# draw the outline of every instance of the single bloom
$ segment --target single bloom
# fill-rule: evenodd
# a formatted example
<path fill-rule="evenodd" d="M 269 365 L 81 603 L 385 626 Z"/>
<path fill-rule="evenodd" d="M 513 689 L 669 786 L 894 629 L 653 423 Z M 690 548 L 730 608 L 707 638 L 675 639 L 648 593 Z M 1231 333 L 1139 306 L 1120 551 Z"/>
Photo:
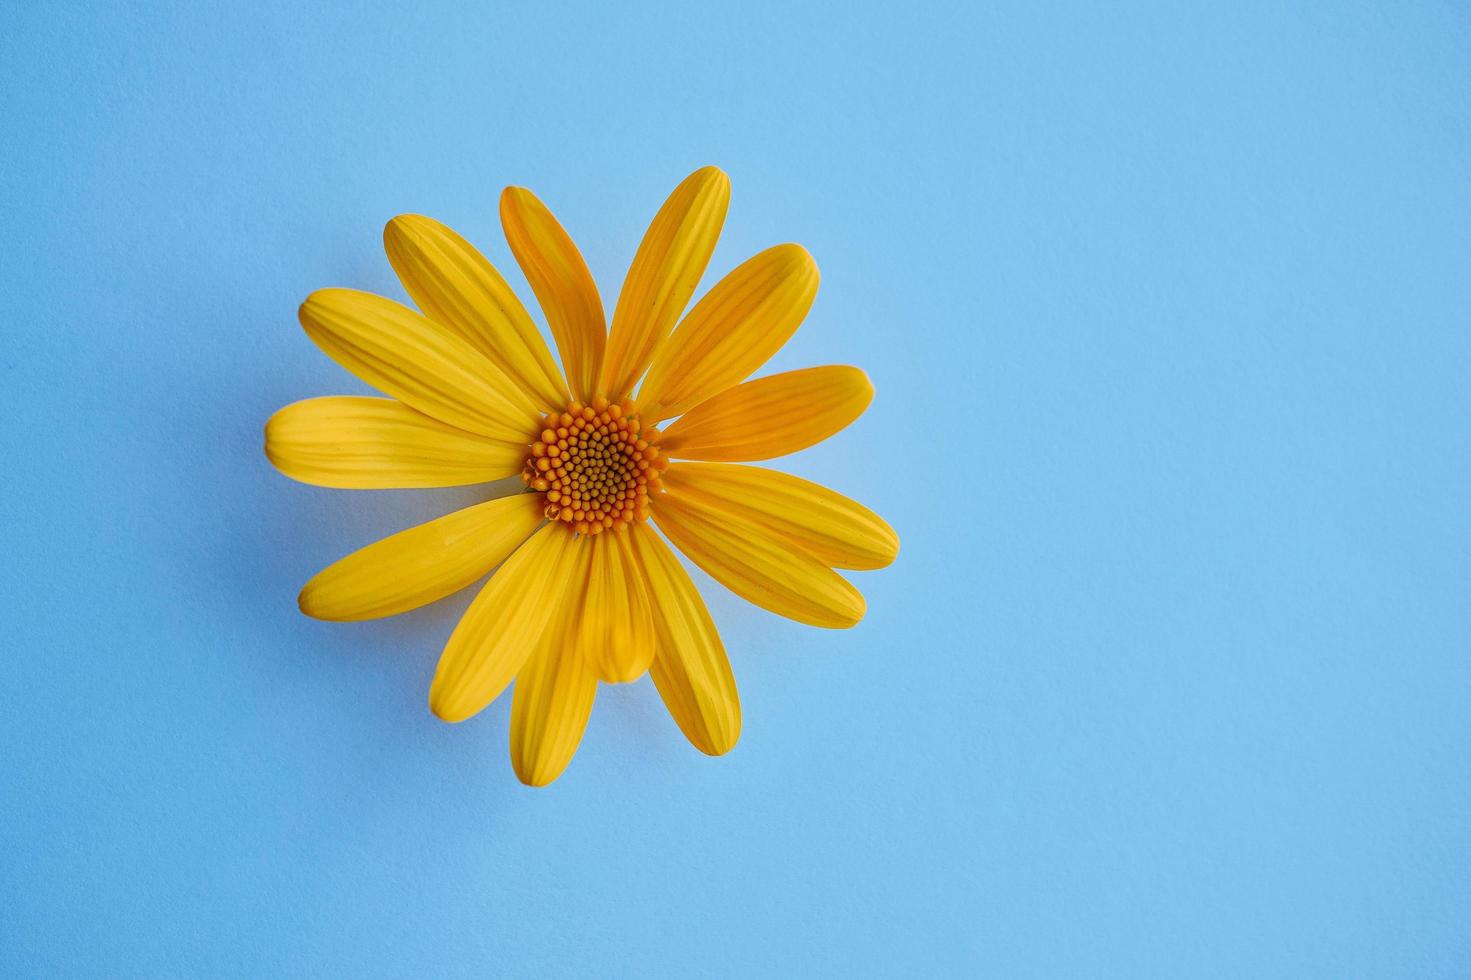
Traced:
<path fill-rule="evenodd" d="M 677 724 L 695 748 L 714 756 L 730 751 L 740 734 L 741 712 L 729 660 L 705 604 L 666 540 L 740 597 L 798 622 L 829 628 L 851 627 L 865 615 L 865 599 L 836 569 L 870 570 L 892 563 L 900 546 L 895 532 L 875 513 L 824 486 L 748 463 L 795 453 L 838 432 L 863 413 L 874 393 L 866 374 L 852 366 L 813 367 L 748 380 L 792 335 L 814 302 L 819 275 L 812 257 L 798 244 L 778 244 L 737 266 L 684 314 L 714 250 L 729 203 L 729 181 L 721 170 L 708 166 L 686 177 L 658 211 L 632 262 L 608 328 L 597 288 L 577 247 L 547 207 L 525 188 L 506 188 L 499 210 L 508 244 L 539 301 L 559 353 L 560 370 L 531 317 L 496 269 L 455 231 L 424 215 L 398 215 L 384 229 L 387 256 L 420 313 L 378 295 L 338 287 L 316 291 L 299 308 L 304 330 L 332 359 L 389 398 L 334 396 L 299 401 L 276 412 L 265 427 L 265 453 L 281 473 L 306 484 L 349 489 L 432 488 L 484 483 L 519 474 L 526 490 L 472 506 L 371 544 L 319 572 L 299 593 L 302 612 L 327 621 L 362 620 L 401 613 L 446 597 L 494 571 L 448 639 L 429 693 L 431 711 L 458 723 L 482 710 L 514 681 L 510 742 L 513 770 L 528 785 L 547 785 L 565 770 L 583 734 L 599 683 L 629 683 L 647 671 Z"/>

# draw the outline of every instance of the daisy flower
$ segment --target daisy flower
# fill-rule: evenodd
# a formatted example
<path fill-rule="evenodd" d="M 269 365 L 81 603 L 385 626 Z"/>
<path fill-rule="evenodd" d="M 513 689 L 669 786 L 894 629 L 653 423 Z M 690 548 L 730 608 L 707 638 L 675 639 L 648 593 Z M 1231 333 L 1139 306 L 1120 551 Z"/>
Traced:
<path fill-rule="evenodd" d="M 716 756 L 734 747 L 742 724 L 736 686 L 720 636 L 689 575 L 664 538 L 715 579 L 750 602 L 800 622 L 828 628 L 852 627 L 865 613 L 864 598 L 836 569 L 873 569 L 889 564 L 899 551 L 896 533 L 872 511 L 818 484 L 748 463 L 790 454 L 833 435 L 863 413 L 874 392 L 864 372 L 851 366 L 822 366 L 748 380 L 792 335 L 814 301 L 819 276 L 811 256 L 797 244 L 776 245 L 736 267 L 684 315 L 712 254 L 727 211 L 730 183 L 722 171 L 709 166 L 685 178 L 660 209 L 638 249 L 607 327 L 599 293 L 578 248 L 546 206 L 525 188 L 506 188 L 499 207 L 506 238 L 545 315 L 561 361 L 560 370 L 533 320 L 496 269 L 455 231 L 423 215 L 392 218 L 384 232 L 387 256 L 419 312 L 377 295 L 342 288 L 319 289 L 299 308 L 307 336 L 341 366 L 390 398 L 338 396 L 308 399 L 280 409 L 265 427 L 265 454 L 284 475 L 312 485 L 350 489 L 431 488 L 484 483 L 519 474 L 525 491 L 492 499 L 390 536 L 327 567 L 301 589 L 299 606 L 306 615 L 336 621 L 371 619 L 411 610 L 465 588 L 494 569 L 445 645 L 429 695 L 431 711 L 450 723 L 468 719 L 514 684 L 510 740 L 513 769 L 524 783 L 544 786 L 563 772 L 581 739 L 599 682 L 623 684 L 648 672 L 676 723 L 696 749 Z"/>

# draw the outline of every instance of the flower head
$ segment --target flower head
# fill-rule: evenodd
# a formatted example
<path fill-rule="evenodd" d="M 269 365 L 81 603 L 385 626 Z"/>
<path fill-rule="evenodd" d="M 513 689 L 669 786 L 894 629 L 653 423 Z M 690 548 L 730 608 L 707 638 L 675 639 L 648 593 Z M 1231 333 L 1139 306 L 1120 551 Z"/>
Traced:
<path fill-rule="evenodd" d="M 813 303 L 819 278 L 814 261 L 800 245 L 775 245 L 735 268 L 684 314 L 718 239 L 730 195 L 726 175 L 711 166 L 686 177 L 660 209 L 637 252 L 608 327 L 597 288 L 576 246 L 548 209 L 528 190 L 511 187 L 501 197 L 501 219 L 512 251 L 539 301 L 562 361 L 560 370 L 528 313 L 494 267 L 461 236 L 428 217 L 399 215 L 384 229 L 387 256 L 421 313 L 379 296 L 346 289 L 320 289 L 300 307 L 305 331 L 330 357 L 389 398 L 338 396 L 297 401 L 266 423 L 266 455 L 284 474 L 303 482 L 342 489 L 448 487 L 520 475 L 526 490 L 478 504 L 371 544 L 321 571 L 300 592 L 301 611 L 329 621 L 367 619 L 404 612 L 463 589 L 494 569 L 447 642 L 429 694 L 434 714 L 453 723 L 477 714 L 515 680 L 511 732 L 512 765 L 521 781 L 540 786 L 560 776 L 577 748 L 599 683 L 629 682 L 648 672 L 679 728 L 700 751 L 722 755 L 740 736 L 741 713 L 732 672 L 718 633 L 690 577 L 653 525 L 696 564 L 744 599 L 801 622 L 827 627 L 851 627 L 864 615 L 864 599 L 835 569 L 874 569 L 897 556 L 898 536 L 872 511 L 818 484 L 746 463 L 786 455 L 825 439 L 856 419 L 873 397 L 866 375 L 853 367 L 817 367 L 748 380 L 791 336 Z"/>

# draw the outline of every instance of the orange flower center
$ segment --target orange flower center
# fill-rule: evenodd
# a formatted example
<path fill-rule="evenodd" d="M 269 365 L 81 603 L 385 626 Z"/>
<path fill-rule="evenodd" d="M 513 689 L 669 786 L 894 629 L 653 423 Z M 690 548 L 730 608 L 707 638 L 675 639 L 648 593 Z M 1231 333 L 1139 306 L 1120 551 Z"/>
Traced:
<path fill-rule="evenodd" d="M 531 489 L 543 494 L 546 518 L 562 522 L 576 533 L 595 534 L 648 518 L 650 495 L 662 489 L 659 475 L 669 464 L 657 449 L 658 431 L 642 426 L 631 399 L 613 405 L 600 395 L 588 406 L 574 400 L 562 414 L 549 414 L 541 420 L 542 431 L 538 440 L 530 444 L 522 477 Z"/>

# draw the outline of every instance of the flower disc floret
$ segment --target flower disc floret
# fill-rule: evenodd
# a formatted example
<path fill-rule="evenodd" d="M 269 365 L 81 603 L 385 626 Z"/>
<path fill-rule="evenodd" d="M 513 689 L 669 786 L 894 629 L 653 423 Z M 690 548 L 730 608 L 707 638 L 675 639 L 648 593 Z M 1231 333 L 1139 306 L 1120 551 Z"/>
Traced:
<path fill-rule="evenodd" d="M 561 522 L 578 534 L 598 534 L 610 529 L 620 529 L 649 517 L 649 496 L 662 490 L 659 474 L 669 465 L 657 446 L 658 430 L 641 425 L 633 400 L 612 404 L 600 396 L 587 405 L 573 400 L 561 414 L 549 414 L 542 418 L 540 438 L 530 444 L 522 475 L 523 482 L 543 496 L 545 518 Z"/>

